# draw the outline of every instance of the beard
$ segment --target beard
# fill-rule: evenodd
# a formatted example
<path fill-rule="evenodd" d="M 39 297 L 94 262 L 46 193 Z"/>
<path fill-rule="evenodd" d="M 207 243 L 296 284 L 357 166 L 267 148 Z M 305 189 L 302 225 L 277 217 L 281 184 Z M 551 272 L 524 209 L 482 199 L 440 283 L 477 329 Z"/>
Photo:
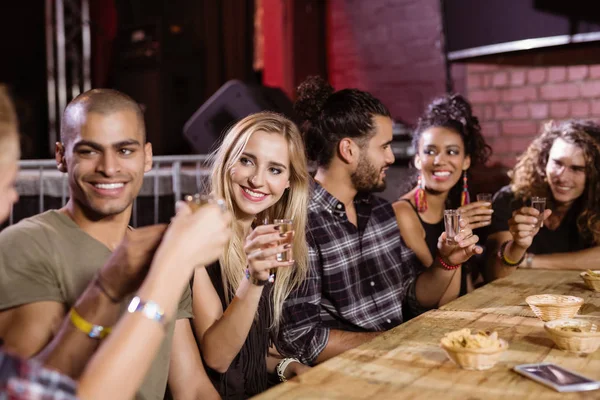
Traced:
<path fill-rule="evenodd" d="M 385 178 L 381 179 L 380 180 L 381 168 L 378 168 L 369 161 L 366 156 L 361 155 L 357 167 L 356 171 L 351 174 L 351 181 L 357 191 L 364 193 L 381 192 L 385 190 L 386 186 Z"/>

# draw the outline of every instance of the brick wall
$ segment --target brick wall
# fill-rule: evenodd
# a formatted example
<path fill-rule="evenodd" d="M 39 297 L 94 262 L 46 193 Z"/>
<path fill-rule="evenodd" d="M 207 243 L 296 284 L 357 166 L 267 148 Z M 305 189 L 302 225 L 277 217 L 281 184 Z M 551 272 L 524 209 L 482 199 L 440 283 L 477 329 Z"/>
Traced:
<path fill-rule="evenodd" d="M 329 0 L 327 4 L 328 68 L 329 79 L 336 89 L 355 87 L 369 91 L 384 102 L 395 117 L 413 124 L 432 98 L 445 92 L 445 77 L 444 62 L 441 46 L 441 19 L 438 0 Z M 510 168 L 515 164 L 516 158 L 539 132 L 542 125 L 550 119 L 561 120 L 572 118 L 600 118 L 600 53 L 597 45 L 586 46 L 570 46 L 566 48 L 546 49 L 487 57 L 470 63 L 452 63 L 452 72 L 455 91 L 465 94 L 473 104 L 475 113 L 481 120 L 484 136 L 495 152 L 490 163 L 498 162 Z"/>
<path fill-rule="evenodd" d="M 517 155 L 521 153 L 539 132 L 543 124 L 550 119 L 561 120 L 572 118 L 600 118 L 600 65 L 515 66 L 492 64 L 468 64 L 466 68 L 466 93 L 482 123 L 482 129 L 487 140 L 494 150 L 494 160 L 508 166 L 513 166 Z"/>
<path fill-rule="evenodd" d="M 438 0 L 328 0 L 327 34 L 328 38 L 328 70 L 329 80 L 336 89 L 354 87 L 371 92 L 388 106 L 393 116 L 410 123 L 416 122 L 424 107 L 431 99 L 445 91 L 444 59 L 440 49 L 441 23 Z"/>

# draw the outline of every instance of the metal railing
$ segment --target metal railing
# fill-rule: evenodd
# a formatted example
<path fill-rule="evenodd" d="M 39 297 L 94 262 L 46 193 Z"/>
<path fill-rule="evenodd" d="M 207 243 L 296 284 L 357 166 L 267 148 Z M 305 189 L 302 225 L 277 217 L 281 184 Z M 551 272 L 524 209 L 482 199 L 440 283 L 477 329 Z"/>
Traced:
<path fill-rule="evenodd" d="M 153 169 L 145 174 L 143 184 L 139 196 L 153 196 L 153 215 L 154 223 L 158 223 L 159 215 L 160 195 L 172 194 L 175 201 L 181 198 L 183 193 L 194 193 L 202 190 L 209 172 L 206 165 L 209 155 L 175 155 L 173 156 L 153 156 Z M 21 196 L 26 195 L 38 197 L 38 213 L 45 212 L 44 196 L 60 197 L 62 206 L 66 205 L 69 190 L 67 179 L 67 174 L 56 170 L 56 160 L 20 160 L 20 170 L 16 184 L 17 190 Z M 132 219 L 133 226 L 137 226 L 138 220 L 137 196 L 133 205 Z M 14 222 L 13 209 L 8 220 L 11 226 Z"/>

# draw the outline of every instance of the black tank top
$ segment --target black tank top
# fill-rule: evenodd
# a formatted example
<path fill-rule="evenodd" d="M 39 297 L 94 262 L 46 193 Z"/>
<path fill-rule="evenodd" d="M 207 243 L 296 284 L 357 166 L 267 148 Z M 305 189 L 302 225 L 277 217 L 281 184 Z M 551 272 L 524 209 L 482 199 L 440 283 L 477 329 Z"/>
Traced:
<path fill-rule="evenodd" d="M 425 232 L 425 240 L 428 248 L 433 259 L 436 257 L 438 250 L 437 246 L 439 237 L 445 230 L 445 227 L 443 218 L 437 223 L 431 224 L 422 220 L 419 213 L 416 208 L 409 199 L 400 199 L 400 201 L 405 201 L 409 203 L 417 216 Z M 461 283 L 459 297 L 467 293 L 467 280 L 468 270 L 463 264 L 463 270 L 461 274 Z"/>

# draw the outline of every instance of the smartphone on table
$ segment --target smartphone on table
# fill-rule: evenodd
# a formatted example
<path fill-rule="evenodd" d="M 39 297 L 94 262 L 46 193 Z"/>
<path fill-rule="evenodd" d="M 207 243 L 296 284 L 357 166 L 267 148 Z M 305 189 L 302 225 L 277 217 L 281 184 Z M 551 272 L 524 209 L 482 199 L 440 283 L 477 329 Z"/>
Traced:
<path fill-rule="evenodd" d="M 596 381 L 569 370 L 558 365 L 550 363 L 540 363 L 536 364 L 524 364 L 515 366 L 514 371 L 531 379 L 537 382 L 545 385 L 559 392 L 567 392 L 586 391 L 600 389 L 600 381 Z"/>

